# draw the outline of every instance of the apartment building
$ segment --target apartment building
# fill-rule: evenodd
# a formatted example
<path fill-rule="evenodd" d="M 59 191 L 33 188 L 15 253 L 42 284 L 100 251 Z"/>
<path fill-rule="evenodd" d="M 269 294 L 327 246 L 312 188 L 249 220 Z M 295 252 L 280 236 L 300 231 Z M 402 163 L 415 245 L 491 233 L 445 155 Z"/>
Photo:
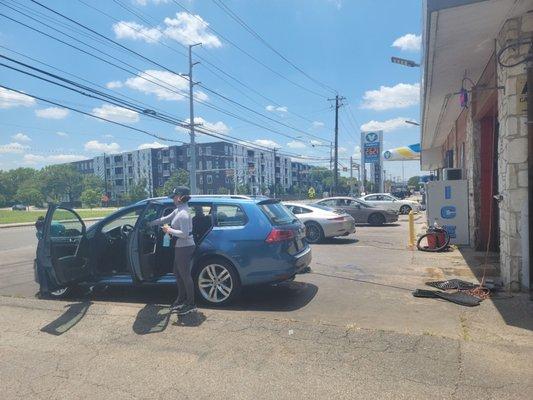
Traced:
<path fill-rule="evenodd" d="M 234 193 L 237 187 L 251 194 L 271 194 L 275 191 L 288 190 L 296 183 L 307 184 L 307 172 L 311 167 L 305 164 L 292 162 L 290 158 L 279 154 L 275 151 L 261 150 L 219 141 L 220 142 L 198 143 L 196 147 L 197 154 L 196 161 L 198 194 L 217 194 L 223 192 Z M 107 192 L 112 201 L 120 200 L 129 189 L 144 179 L 146 183 L 146 191 L 151 195 L 156 195 L 156 189 L 162 187 L 177 169 L 191 170 L 191 150 L 189 145 L 181 145 L 142 150 L 98 156 L 91 159 L 71 163 L 81 173 L 98 175 L 106 184 Z"/>

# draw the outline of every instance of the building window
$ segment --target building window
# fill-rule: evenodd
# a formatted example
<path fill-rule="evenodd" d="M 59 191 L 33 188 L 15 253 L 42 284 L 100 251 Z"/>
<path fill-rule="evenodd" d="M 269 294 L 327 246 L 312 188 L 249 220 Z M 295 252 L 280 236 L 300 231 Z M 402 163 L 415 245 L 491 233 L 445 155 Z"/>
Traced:
<path fill-rule="evenodd" d="M 210 160 L 206 161 L 206 168 L 207 170 L 211 170 L 212 168 L 212 162 L 213 161 Z"/>
<path fill-rule="evenodd" d="M 115 180 L 115 185 L 118 186 L 123 186 L 124 184 L 124 183 L 123 179 L 119 179 Z"/>
<path fill-rule="evenodd" d="M 207 184 L 211 184 L 213 183 L 213 179 L 212 175 L 207 175 L 206 178 Z"/>
<path fill-rule="evenodd" d="M 130 166 L 128 168 L 128 173 L 131 174 L 133 173 L 133 168 L 134 167 Z"/>
<path fill-rule="evenodd" d="M 115 174 L 118 175 L 122 174 L 123 172 L 123 168 L 121 167 L 116 167 L 115 170 Z"/>
<path fill-rule="evenodd" d="M 187 147 L 187 151 L 186 152 L 187 156 L 190 156 L 190 149 L 191 148 Z"/>
<path fill-rule="evenodd" d="M 211 147 L 206 147 L 205 150 L 205 155 L 211 155 Z"/>
<path fill-rule="evenodd" d="M 203 175 L 200 175 L 199 178 L 199 183 L 202 184 L 203 184 Z"/>
<path fill-rule="evenodd" d="M 132 160 L 132 154 L 128 154 L 127 157 L 127 159 L 130 163 Z"/>
<path fill-rule="evenodd" d="M 115 155 L 114 160 L 115 163 L 122 162 L 122 156 L 116 156 Z"/>
<path fill-rule="evenodd" d="M 170 157 L 173 158 L 175 157 L 175 153 L 174 149 L 171 149 L 170 152 Z"/>

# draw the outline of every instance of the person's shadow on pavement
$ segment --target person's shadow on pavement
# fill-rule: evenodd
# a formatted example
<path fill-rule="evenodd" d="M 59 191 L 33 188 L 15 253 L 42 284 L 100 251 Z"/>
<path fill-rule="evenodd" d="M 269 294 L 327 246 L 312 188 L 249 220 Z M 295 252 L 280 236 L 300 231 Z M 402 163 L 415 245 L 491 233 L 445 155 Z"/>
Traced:
<path fill-rule="evenodd" d="M 162 333 L 167 327 L 169 322 L 170 314 L 169 307 L 155 304 L 147 304 L 138 312 L 132 328 L 135 333 L 139 335 L 144 335 L 154 333 Z"/>
<path fill-rule="evenodd" d="M 197 312 L 192 312 L 188 314 L 182 315 L 178 315 L 177 321 L 173 323 L 174 326 L 191 327 L 198 327 L 206 320 L 206 316 L 200 311 L 195 311 Z"/>

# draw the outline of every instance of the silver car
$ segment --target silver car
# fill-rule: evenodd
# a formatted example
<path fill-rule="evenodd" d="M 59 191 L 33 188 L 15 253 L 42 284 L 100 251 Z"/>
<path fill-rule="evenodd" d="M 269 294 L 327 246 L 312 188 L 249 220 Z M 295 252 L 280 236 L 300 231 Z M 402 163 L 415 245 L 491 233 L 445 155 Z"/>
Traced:
<path fill-rule="evenodd" d="M 306 225 L 306 238 L 309 243 L 317 243 L 327 238 L 342 236 L 346 236 L 355 232 L 355 221 L 351 216 L 346 213 L 337 212 L 331 208 L 315 204 L 307 204 L 284 202 L 283 204 L 301 221 Z"/>
<path fill-rule="evenodd" d="M 323 199 L 313 204 L 330 207 L 350 215 L 354 218 L 356 223 L 367 223 L 371 225 L 382 225 L 386 223 L 392 223 L 398 221 L 398 212 L 379 207 L 376 207 L 369 204 L 362 200 L 349 197 L 332 197 L 330 198 Z"/>

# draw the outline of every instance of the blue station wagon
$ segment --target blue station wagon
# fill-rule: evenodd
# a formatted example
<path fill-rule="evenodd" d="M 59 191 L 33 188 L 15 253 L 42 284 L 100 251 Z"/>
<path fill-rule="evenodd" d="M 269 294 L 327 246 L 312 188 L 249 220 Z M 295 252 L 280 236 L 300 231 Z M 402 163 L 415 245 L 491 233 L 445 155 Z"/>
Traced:
<path fill-rule="evenodd" d="M 152 284 L 175 285 L 175 278 L 172 272 L 174 250 L 168 244 L 160 227 L 150 227 L 148 222 L 172 212 L 175 206 L 169 198 L 153 198 L 125 207 L 88 227 L 74 210 L 53 205 L 49 207 L 39 238 L 35 263 L 35 276 L 43 294 L 55 297 L 66 296 L 74 286 L 117 285 L 131 286 Z M 189 204 L 193 218 L 193 233 L 197 246 L 193 261 L 193 278 L 199 299 L 211 304 L 226 304 L 236 297 L 243 286 L 282 282 L 290 279 L 311 263 L 311 250 L 305 239 L 305 228 L 290 211 L 277 200 L 264 198 L 250 198 L 242 196 L 193 196 Z"/>

